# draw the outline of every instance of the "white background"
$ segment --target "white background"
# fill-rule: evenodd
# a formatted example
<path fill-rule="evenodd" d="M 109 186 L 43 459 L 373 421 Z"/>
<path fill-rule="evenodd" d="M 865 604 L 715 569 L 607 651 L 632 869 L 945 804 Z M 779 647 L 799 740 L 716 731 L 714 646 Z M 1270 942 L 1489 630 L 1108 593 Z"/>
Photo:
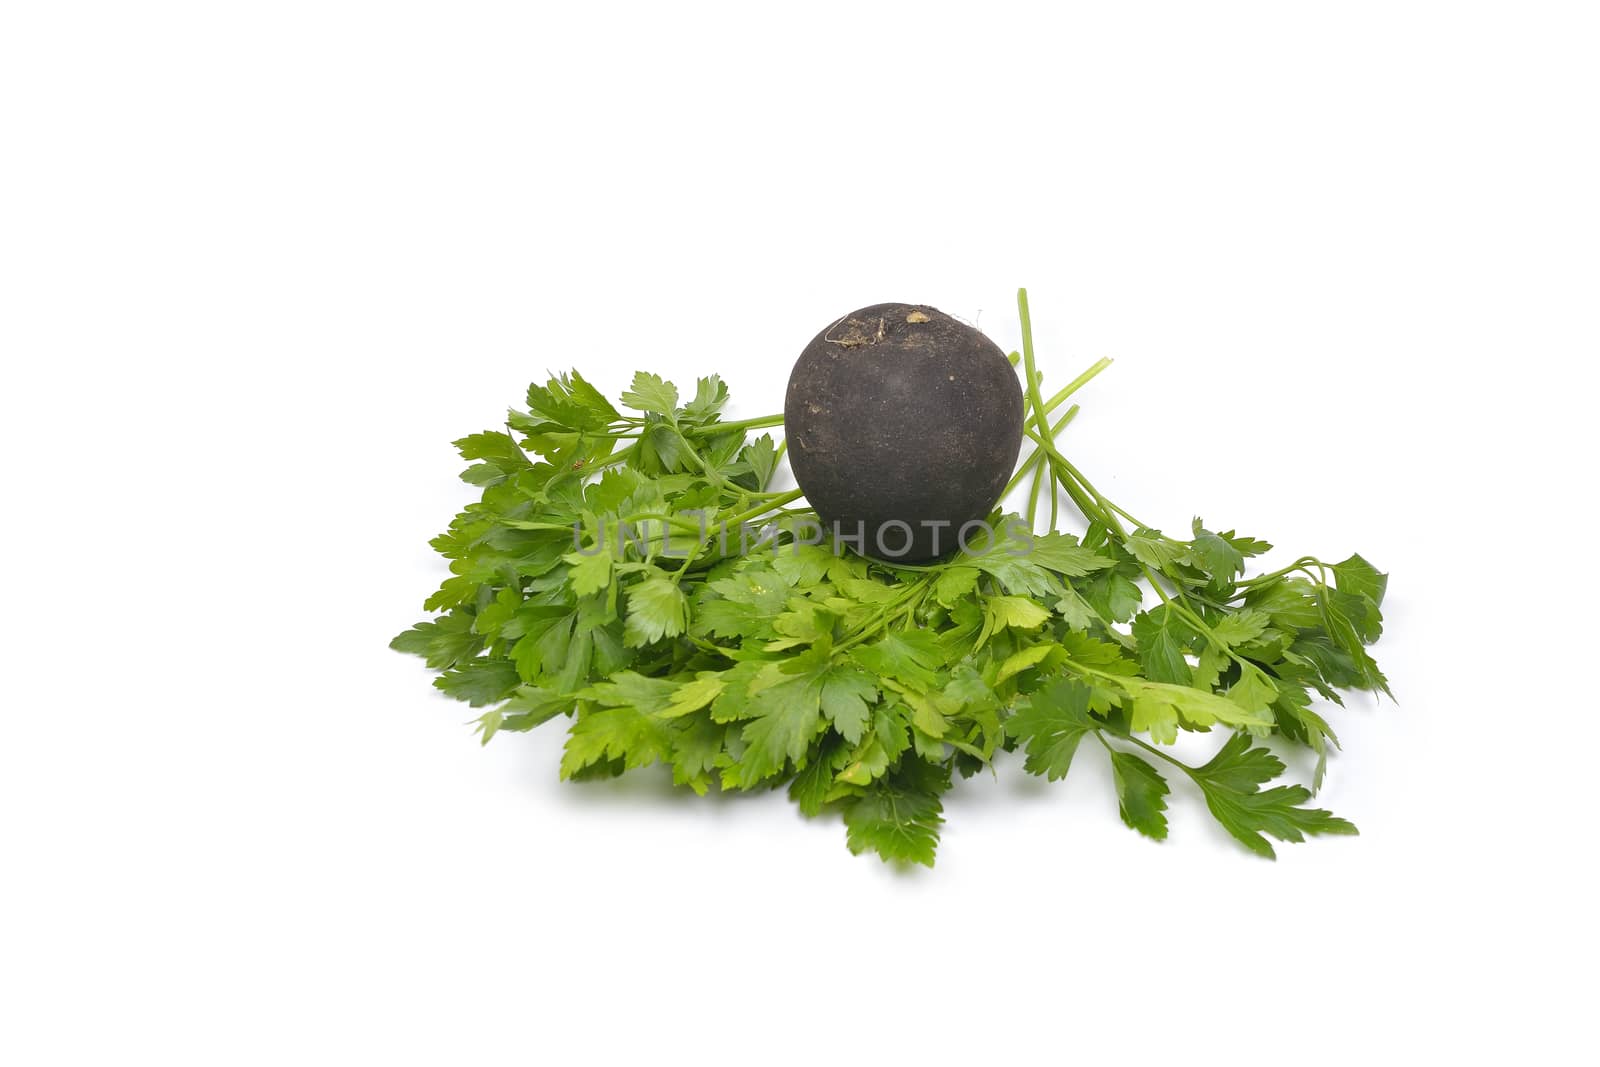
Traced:
<path fill-rule="evenodd" d="M 1591 503 L 1600 234 L 1596 17 L 1577 4 L 1101 5 L 595 6 L 579 16 L 521 5 L 7 3 L 0 18 L 0 261 L 6 678 L 0 770 L 0 1059 L 12 1064 L 747 1062 L 1331 1062 L 1411 1056 L 1578 1061 L 1595 990 Z M 558 784 L 559 725 L 480 748 L 418 661 L 385 649 L 444 573 L 424 544 L 467 496 L 449 440 L 496 424 L 532 378 L 575 365 L 613 394 L 641 366 L 679 379 L 720 371 L 744 416 L 779 410 L 789 363 L 815 331 L 848 309 L 885 299 L 934 303 L 1016 346 L 1014 287 L 1030 287 L 1043 367 L 1058 386 L 1103 354 L 1118 362 L 1090 388 L 1064 446 L 1113 498 L 1150 521 L 1181 529 L 1193 515 L 1332 560 L 1357 549 L 1393 575 L 1380 654 L 1401 704 L 1357 700 L 1331 717 L 1344 742 L 1321 798 L 1363 834 L 1282 847 L 1275 865 L 1235 847 L 1181 789 L 1162 846 L 1121 826 L 1105 770 L 1086 752 L 1066 783 L 1026 781 L 1015 759 L 953 794 L 937 870 L 904 874 L 847 852 L 836 820 L 803 821 L 783 797 L 679 798 L 648 772 L 614 784 Z"/>

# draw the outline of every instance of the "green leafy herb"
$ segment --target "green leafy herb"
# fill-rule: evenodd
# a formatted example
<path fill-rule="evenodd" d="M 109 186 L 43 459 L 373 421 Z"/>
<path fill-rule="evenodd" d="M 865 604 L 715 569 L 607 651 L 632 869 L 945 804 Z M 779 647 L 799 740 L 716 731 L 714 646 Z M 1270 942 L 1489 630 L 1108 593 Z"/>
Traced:
<path fill-rule="evenodd" d="M 1276 841 L 1356 832 L 1352 824 L 1308 803 L 1339 743 L 1315 705 L 1352 690 L 1390 691 L 1368 647 L 1380 638 L 1387 577 L 1357 554 L 1332 565 L 1311 557 L 1250 577 L 1247 566 L 1271 545 L 1193 520 L 1186 540 L 1169 536 L 1104 498 L 1055 444 L 1076 407 L 1051 422 L 1053 413 L 1108 364 L 1103 360 L 1046 400 L 1034 361 L 1025 297 L 1021 297 L 1027 435 L 1033 444 L 1009 488 L 1030 482 L 1027 515 L 991 515 L 992 538 L 933 566 L 893 567 L 803 535 L 815 518 L 795 491 L 772 488 L 785 449 L 767 433 L 782 417 L 723 421 L 729 390 L 715 374 L 698 380 L 688 401 L 675 384 L 640 371 L 616 407 L 575 371 L 529 387 L 525 410 L 455 443 L 478 494 L 432 542 L 450 573 L 423 605 L 432 616 L 395 637 L 392 648 L 424 658 L 439 690 L 477 709 L 481 741 L 569 717 L 560 775 L 583 780 L 664 763 L 676 784 L 698 792 L 786 787 L 805 815 L 842 814 L 849 849 L 931 866 L 950 786 L 1019 749 L 1024 771 L 1058 781 L 1080 760 L 1107 753 L 1117 809 L 1126 825 L 1155 840 L 1166 838 L 1170 774 L 1197 794 L 1224 829 L 1250 850 L 1270 858 Z M 1278 783 L 1285 764 L 1257 740 L 1272 737 L 1317 755 L 1312 787 Z M 1167 749 L 1182 733 L 1225 733 L 1211 759 L 1191 766 Z M 1075 506 L 1084 529 L 1021 537 L 1040 523 L 1040 501 Z"/>

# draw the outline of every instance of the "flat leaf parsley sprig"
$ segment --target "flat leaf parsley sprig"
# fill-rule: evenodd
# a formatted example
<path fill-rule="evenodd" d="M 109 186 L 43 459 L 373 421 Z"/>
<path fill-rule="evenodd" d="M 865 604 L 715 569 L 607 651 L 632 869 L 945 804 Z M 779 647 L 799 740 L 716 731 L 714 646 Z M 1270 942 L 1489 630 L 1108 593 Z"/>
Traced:
<path fill-rule="evenodd" d="M 1019 293 L 1026 434 L 1033 444 L 1010 486 L 1029 485 L 1027 517 L 991 516 L 992 536 L 942 563 L 917 567 L 885 564 L 808 541 L 800 492 L 770 489 L 785 448 L 764 430 L 781 426 L 781 416 L 722 422 L 728 391 L 717 375 L 699 379 L 691 400 L 657 376 L 640 371 L 616 408 L 575 370 L 529 388 L 526 410 L 512 411 L 505 425 L 455 442 L 480 493 L 432 543 L 452 573 L 423 606 L 433 616 L 396 637 L 391 647 L 424 657 L 440 690 L 478 709 L 481 740 L 570 717 L 560 775 L 575 779 L 611 776 L 659 762 L 692 791 L 786 788 L 805 815 L 841 812 L 852 852 L 932 865 L 950 784 L 991 764 L 999 751 L 1021 750 L 1026 772 L 1063 778 L 1086 738 L 1107 754 L 1122 820 L 1150 838 L 1165 838 L 1170 775 L 1195 787 L 1218 822 L 1250 850 L 1271 857 L 1275 840 L 1357 831 L 1349 822 L 1308 804 L 1338 740 L 1314 702 L 1389 686 L 1367 649 L 1380 636 L 1386 577 L 1358 555 L 1332 565 L 1308 556 L 1278 570 L 1246 578 L 1246 561 L 1272 546 L 1195 521 L 1184 539 L 1147 526 L 1103 496 L 1055 444 L 1078 407 L 1054 414 L 1110 362 L 1103 360 L 1046 399 L 1035 362 L 1025 293 Z M 1275 735 L 1316 754 L 1312 785 L 1278 784 L 1285 765 L 1258 740 Z M 1193 767 L 1167 751 L 1181 730 L 1230 734 L 1209 762 Z M 1082 537 L 1056 530 L 1063 495 L 1087 523 Z M 1021 544 L 1017 530 L 1034 526 L 1049 501 L 1052 532 Z M 740 544 L 744 528 L 764 530 L 765 545 Z"/>

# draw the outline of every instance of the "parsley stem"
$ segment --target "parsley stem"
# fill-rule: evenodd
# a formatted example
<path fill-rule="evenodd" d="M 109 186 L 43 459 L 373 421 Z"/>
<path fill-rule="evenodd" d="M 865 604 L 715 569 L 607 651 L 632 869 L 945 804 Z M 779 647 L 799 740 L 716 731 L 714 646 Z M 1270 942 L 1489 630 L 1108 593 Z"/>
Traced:
<path fill-rule="evenodd" d="M 627 461 L 632 457 L 636 446 L 632 445 L 612 454 L 603 460 L 588 462 L 582 462 L 581 470 L 587 473 L 604 469 Z"/>
<path fill-rule="evenodd" d="M 1095 488 L 1075 465 L 1056 452 L 1056 458 L 1060 465 L 1099 505 L 1108 520 L 1107 525 L 1125 539 L 1126 533 L 1117 520 L 1118 514 L 1126 518 L 1138 527 L 1148 527 L 1111 503 Z"/>
<path fill-rule="evenodd" d="M 669 523 L 677 527 L 689 529 L 698 531 L 701 527 L 701 522 L 678 515 L 654 512 L 643 512 L 625 517 L 619 520 L 623 524 L 654 520 L 665 524 Z"/>
<path fill-rule="evenodd" d="M 703 425 L 684 427 L 683 433 L 699 436 L 711 436 L 733 431 L 782 426 L 784 417 L 782 413 L 730 422 L 715 422 Z"/>
<path fill-rule="evenodd" d="M 1009 495 L 1025 478 L 1029 471 L 1044 461 L 1044 452 L 1036 448 L 1020 466 L 1001 494 L 1001 500 Z M 1062 430 L 1079 413 L 1079 406 L 1075 404 L 1051 427 L 1052 437 L 1058 436 Z"/>
<path fill-rule="evenodd" d="M 1304 572 L 1308 577 L 1319 577 L 1310 570 L 1311 566 L 1322 567 L 1321 562 L 1314 557 L 1301 557 L 1293 563 L 1276 571 L 1241 580 L 1236 583 L 1240 587 L 1248 587 L 1277 580 L 1296 571 Z"/>
<path fill-rule="evenodd" d="M 723 520 L 727 524 L 738 526 L 749 520 L 778 509 L 783 505 L 803 496 L 803 490 L 796 489 L 776 495 L 763 504 L 734 516 L 729 517 Z"/>
<path fill-rule="evenodd" d="M 1031 405 L 1031 412 L 1039 434 L 1049 436 L 1049 426 L 1045 405 L 1039 389 L 1026 288 L 1019 288 L 1017 296 L 1023 343 L 1024 380 Z"/>
<path fill-rule="evenodd" d="M 673 431 L 690 456 L 701 469 L 710 483 L 720 489 L 726 488 L 727 482 L 718 471 L 693 446 L 681 428 L 674 424 Z"/>
<path fill-rule="evenodd" d="M 1140 738 L 1130 733 L 1126 734 L 1118 733 L 1113 735 L 1119 739 L 1130 742 L 1146 750 L 1170 764 L 1180 769 L 1189 777 L 1196 780 L 1195 769 L 1158 748 L 1151 745 Z M 1110 753 L 1114 755 L 1118 754 L 1118 750 L 1109 744 L 1104 735 L 1104 731 L 1097 729 L 1092 731 L 1103 746 Z"/>
<path fill-rule="evenodd" d="M 719 645 L 712 641 L 686 633 L 685 638 L 700 649 L 718 654 L 730 660 L 737 660 L 738 656 L 735 651 Z"/>
<path fill-rule="evenodd" d="M 1195 769 L 1157 747 L 1130 733 L 1117 735 L 1120 739 L 1128 741 L 1142 748 L 1172 765 L 1184 771 L 1191 779 L 1195 778 Z"/>
<path fill-rule="evenodd" d="M 907 601 L 912 601 L 909 611 L 914 612 L 926 592 L 931 589 L 934 576 L 930 575 L 908 584 L 894 597 L 880 606 L 855 632 L 835 647 L 836 652 L 856 645 L 877 633 L 891 622 L 907 613 L 905 607 Z"/>
<path fill-rule="evenodd" d="M 1051 513 L 1049 530 L 1053 531 L 1057 529 L 1059 519 L 1058 510 L 1060 496 L 1057 485 L 1054 479 L 1053 471 L 1050 471 L 1050 495 Z M 1041 475 L 1047 472 L 1047 468 L 1041 464 Z"/>
<path fill-rule="evenodd" d="M 1040 377 L 1036 367 L 1027 294 L 1024 288 L 1018 290 L 1018 305 L 1023 345 L 1024 382 L 1026 383 L 1029 411 L 1036 425 L 1037 435 L 1030 434 L 1047 454 L 1060 455 L 1054 450 L 1053 439 L 1055 434 L 1048 422 L 1048 412 L 1112 364 L 1110 359 L 1102 358 L 1066 386 L 1047 402 L 1042 397 L 1039 387 Z M 1037 518 L 1039 496 L 1047 475 L 1052 484 L 1052 529 L 1055 523 L 1057 505 L 1054 490 L 1055 476 L 1042 462 L 1035 476 L 1029 499 L 1028 516 L 1029 528 L 1033 528 Z M 1082 502 L 1074 495 L 1074 501 L 1082 508 Z"/>
<path fill-rule="evenodd" d="M 1112 365 L 1113 361 L 1110 357 L 1103 357 L 1060 390 L 1045 403 L 1044 408 L 1047 413 L 1054 410 L 1059 405 L 1099 374 Z"/>
<path fill-rule="evenodd" d="M 1058 468 L 1056 479 L 1086 518 L 1099 521 L 1109 529 L 1121 531 L 1114 524 L 1114 518 L 1104 515 L 1098 504 L 1071 478 L 1061 474 Z M 1030 429 L 1024 429 L 1025 434 L 1037 443 L 1044 461 L 1054 466 L 1067 463 L 1052 442 L 1041 438 Z"/>
<path fill-rule="evenodd" d="M 1111 746 L 1106 739 L 1102 730 L 1096 729 L 1092 731 L 1095 737 L 1108 752 L 1114 755 L 1118 754 L 1118 750 Z"/>
<path fill-rule="evenodd" d="M 1038 503 L 1044 482 L 1049 479 L 1052 483 L 1052 494 L 1054 495 L 1054 481 L 1053 476 L 1046 465 L 1040 464 L 1034 475 L 1029 497 L 1027 511 L 1027 523 L 1030 531 L 1035 530 L 1038 510 Z"/>

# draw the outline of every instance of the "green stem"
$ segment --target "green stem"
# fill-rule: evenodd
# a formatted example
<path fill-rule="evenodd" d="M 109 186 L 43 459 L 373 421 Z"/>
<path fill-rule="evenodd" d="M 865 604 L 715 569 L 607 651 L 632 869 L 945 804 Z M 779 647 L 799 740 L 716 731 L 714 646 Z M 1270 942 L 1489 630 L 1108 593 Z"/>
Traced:
<path fill-rule="evenodd" d="M 1102 358 L 1055 394 L 1045 405 L 1046 412 L 1052 411 L 1059 405 L 1099 374 L 1112 365 L 1113 360 L 1107 357 Z"/>
<path fill-rule="evenodd" d="M 674 424 L 673 431 L 686 450 L 710 482 L 719 489 L 727 489 L 727 482 L 693 446 L 681 428 Z"/>
<path fill-rule="evenodd" d="M 1086 518 L 1100 521 L 1110 529 L 1116 530 L 1112 517 L 1101 515 L 1101 509 L 1097 502 L 1088 494 L 1071 478 L 1062 473 L 1061 468 L 1057 467 L 1057 480 Z M 1067 463 L 1050 441 L 1041 438 L 1030 429 L 1025 429 L 1024 433 L 1036 442 L 1044 459 L 1053 465 Z"/>
<path fill-rule="evenodd" d="M 707 523 L 704 529 L 709 530 L 714 525 L 721 529 L 732 527 L 738 528 L 752 519 L 777 511 L 783 511 L 782 505 L 797 499 L 804 494 L 799 488 L 787 492 L 776 494 L 749 494 L 768 498 L 761 504 L 730 516 L 720 513 Z M 701 556 L 710 543 L 709 537 L 706 542 L 699 544 L 689 553 L 673 576 L 675 582 L 681 579 Z M 698 522 L 691 526 L 698 531 L 702 528 Z"/>
<path fill-rule="evenodd" d="M 1065 460 L 1054 447 L 1054 432 L 1048 422 L 1048 412 L 1112 364 L 1110 359 L 1102 358 L 1066 386 L 1048 402 L 1044 401 L 1039 389 L 1031 328 L 1031 318 L 1025 289 L 1018 289 L 1018 305 L 1023 344 L 1024 379 L 1027 383 L 1030 409 L 1037 431 L 1029 434 L 1038 444 L 1042 454 L 1065 465 Z M 1036 517 L 1038 493 L 1046 471 L 1042 469 L 1036 476 L 1033 490 L 1030 495 L 1029 522 L 1031 527 Z M 1086 517 L 1095 518 L 1093 512 L 1085 507 L 1086 501 L 1063 479 L 1063 486 Z M 1052 529 L 1055 523 L 1054 487 L 1052 484 Z"/>
<path fill-rule="evenodd" d="M 1036 448 L 1020 466 L 1001 494 L 1002 500 L 1019 486 L 1032 469 L 1044 461 L 1044 452 Z M 1051 427 L 1052 437 L 1060 435 L 1061 430 L 1079 413 L 1079 406 L 1075 404 Z"/>
<path fill-rule="evenodd" d="M 804 496 L 803 490 L 797 488 L 775 496 L 758 506 L 736 515 L 722 520 L 727 524 L 736 526 L 779 508 L 783 505 Z"/>
<path fill-rule="evenodd" d="M 1319 578 L 1310 568 L 1314 566 L 1320 568 L 1324 566 L 1321 562 L 1314 557 L 1302 557 L 1291 564 L 1276 571 L 1241 580 L 1235 584 L 1241 587 L 1248 587 L 1272 581 L 1297 571 L 1305 573 L 1307 577 Z"/>
<path fill-rule="evenodd" d="M 738 660 L 738 655 L 733 650 L 727 649 L 710 641 L 690 635 L 686 635 L 691 642 L 703 650 L 717 654 L 731 660 Z"/>
<path fill-rule="evenodd" d="M 1053 452 L 1053 458 L 1059 469 L 1063 471 L 1095 501 L 1107 526 L 1126 541 L 1128 535 L 1116 516 L 1123 513 L 1101 494 L 1074 465 L 1058 452 Z M 1137 526 L 1145 525 L 1133 520 Z"/>
<path fill-rule="evenodd" d="M 712 436 L 737 430 L 744 430 L 782 426 L 784 419 L 782 413 L 730 422 L 719 422 L 684 428 L 685 433 L 701 436 Z"/>
<path fill-rule="evenodd" d="M 630 524 L 643 521 L 657 521 L 675 526 L 698 531 L 701 527 L 699 522 L 679 516 L 665 513 L 647 512 L 620 518 L 619 523 Z"/>
<path fill-rule="evenodd" d="M 1142 748 L 1172 765 L 1180 769 L 1191 778 L 1195 778 L 1195 769 L 1172 756 L 1157 747 L 1130 733 L 1125 735 L 1118 734 L 1119 739 L 1128 741 Z"/>
<path fill-rule="evenodd" d="M 1052 483 L 1052 496 L 1054 487 L 1053 478 L 1046 465 L 1040 464 L 1034 475 L 1029 495 L 1027 510 L 1027 523 L 1030 531 L 1035 530 L 1040 496 L 1045 481 L 1049 479 Z"/>
<path fill-rule="evenodd" d="M 635 451 L 637 445 L 632 445 L 612 454 L 602 461 L 586 464 L 582 469 L 587 472 L 601 470 L 627 461 Z"/>
<path fill-rule="evenodd" d="M 1017 297 L 1022 334 L 1023 348 L 1024 378 L 1037 431 L 1048 438 L 1049 427 L 1045 404 L 1040 393 L 1031 330 L 1031 321 L 1025 288 L 1019 288 Z"/>
<path fill-rule="evenodd" d="M 864 641 L 886 627 L 893 621 L 905 614 L 906 601 L 912 601 L 911 612 L 920 602 L 920 598 L 930 589 L 933 579 L 931 575 L 908 585 L 891 600 L 882 605 L 852 634 L 835 647 L 835 651 L 841 651 Z"/>

